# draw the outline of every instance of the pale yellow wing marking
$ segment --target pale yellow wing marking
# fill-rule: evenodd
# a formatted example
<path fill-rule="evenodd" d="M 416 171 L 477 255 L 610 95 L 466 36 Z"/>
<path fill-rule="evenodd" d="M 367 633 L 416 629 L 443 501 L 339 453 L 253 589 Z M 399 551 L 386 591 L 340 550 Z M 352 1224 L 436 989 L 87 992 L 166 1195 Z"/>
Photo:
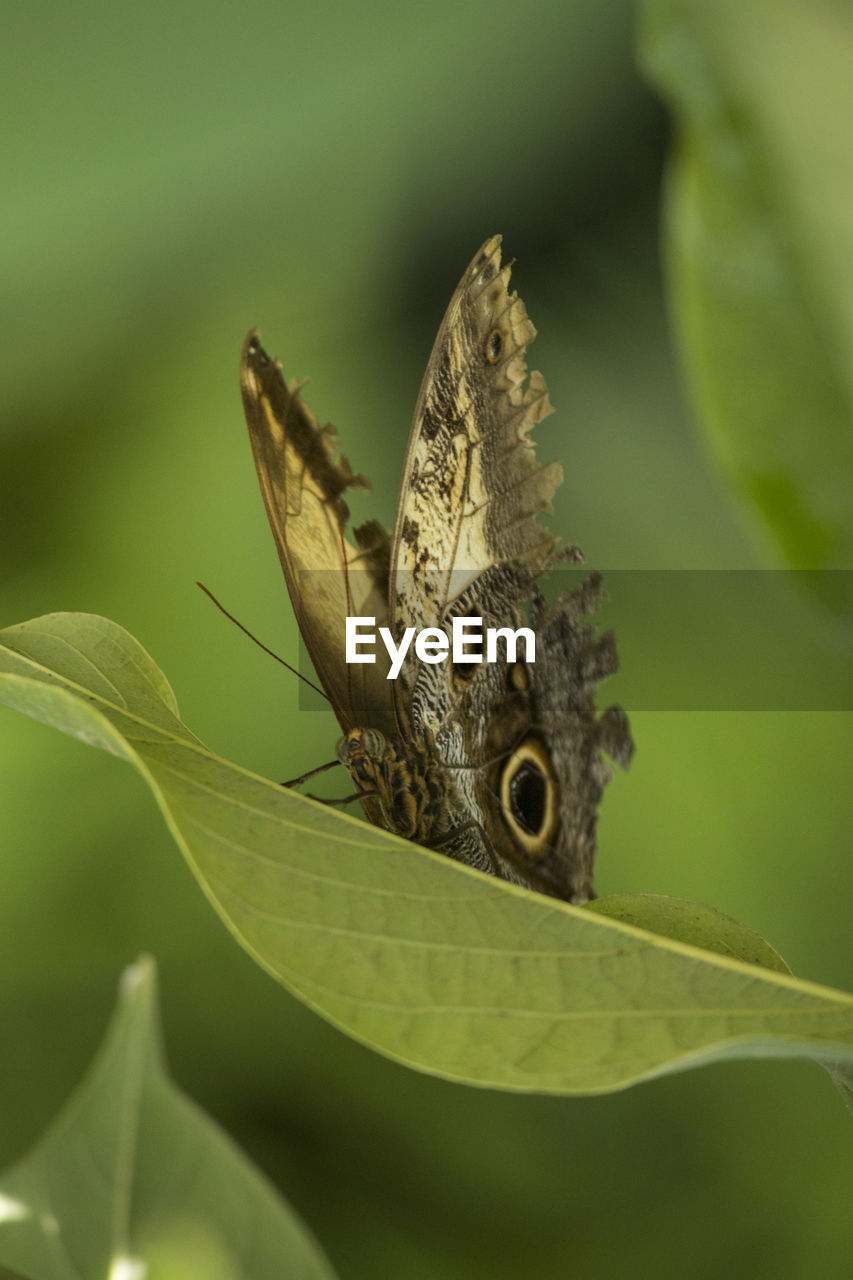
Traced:
<path fill-rule="evenodd" d="M 501 267 L 499 235 L 486 242 L 467 269 L 449 305 L 433 349 L 419 395 L 410 436 L 392 546 L 391 612 L 393 628 L 439 626 L 446 607 L 482 572 L 496 563 L 514 562 L 538 573 L 543 567 L 556 541 L 537 523 L 537 512 L 550 510 L 551 497 L 563 478 L 559 464 L 537 465 L 528 432 L 552 410 L 543 377 L 536 371 L 526 380 L 525 349 L 536 333 L 521 299 L 507 291 L 511 265 Z"/>

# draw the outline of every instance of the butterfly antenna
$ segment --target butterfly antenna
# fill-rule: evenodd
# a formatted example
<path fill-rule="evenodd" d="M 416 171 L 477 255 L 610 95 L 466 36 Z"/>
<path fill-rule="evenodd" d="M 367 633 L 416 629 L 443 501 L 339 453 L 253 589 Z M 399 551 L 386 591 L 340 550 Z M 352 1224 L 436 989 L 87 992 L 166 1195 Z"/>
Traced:
<path fill-rule="evenodd" d="M 223 614 L 263 651 L 273 658 L 325 699 L 326 701 L 330 701 L 325 692 L 285 660 L 264 644 L 235 617 L 230 613 L 204 584 L 197 582 L 196 584 L 210 599 Z"/>
<path fill-rule="evenodd" d="M 334 767 L 338 766 L 341 762 L 336 759 L 318 766 L 295 778 L 281 783 L 282 786 L 288 788 L 294 788 L 302 784 L 309 779 Z"/>

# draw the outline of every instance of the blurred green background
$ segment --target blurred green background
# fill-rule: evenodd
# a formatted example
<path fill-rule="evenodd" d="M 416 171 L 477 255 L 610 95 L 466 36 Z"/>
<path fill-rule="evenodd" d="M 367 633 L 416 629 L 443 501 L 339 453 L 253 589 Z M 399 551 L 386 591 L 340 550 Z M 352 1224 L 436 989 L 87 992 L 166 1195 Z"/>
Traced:
<path fill-rule="evenodd" d="M 330 713 L 298 712 L 295 683 L 215 612 L 193 583 L 200 578 L 267 643 L 292 658 L 298 641 L 257 485 L 239 402 L 236 361 L 246 329 L 258 324 L 289 376 L 312 377 L 308 403 L 339 427 L 354 468 L 371 474 L 375 493 L 354 508 L 391 522 L 411 411 L 441 313 L 469 258 L 497 230 L 539 334 L 530 362 L 545 373 L 557 413 L 538 430 L 539 457 L 560 456 L 566 472 L 552 525 L 600 568 L 776 568 L 775 550 L 728 490 L 690 418 L 665 317 L 659 256 L 660 190 L 668 137 L 664 113 L 635 69 L 635 6 L 622 0 L 509 3 L 203 5 L 182 0 L 168 4 L 6 4 L 0 90 L 5 100 L 1 317 L 0 599 L 3 625 L 53 610 L 87 610 L 111 616 L 140 638 L 172 682 L 186 723 L 214 750 L 264 775 L 285 779 L 329 758 L 337 732 Z M 180 859 L 140 779 L 118 762 L 4 710 L 0 722 L 0 1011 L 0 1166 L 30 1146 L 74 1085 L 101 1038 L 120 969 L 144 948 L 160 963 L 167 1051 L 177 1081 L 227 1128 L 303 1215 L 346 1280 L 376 1277 L 802 1276 L 843 1274 L 852 1247 L 850 1121 L 826 1077 L 811 1064 L 739 1063 L 672 1077 L 612 1097 L 571 1100 L 491 1094 L 420 1076 L 354 1045 L 277 988 L 226 936 Z M 634 713 L 635 765 L 609 789 L 602 814 L 597 890 L 666 892 L 714 904 L 763 932 L 803 978 L 851 987 L 850 716 L 840 713 Z M 798 645 L 806 639 L 817 665 L 838 641 L 802 602 L 788 604 Z M 649 661 L 670 620 L 650 618 L 643 647 L 621 646 L 623 667 Z"/>

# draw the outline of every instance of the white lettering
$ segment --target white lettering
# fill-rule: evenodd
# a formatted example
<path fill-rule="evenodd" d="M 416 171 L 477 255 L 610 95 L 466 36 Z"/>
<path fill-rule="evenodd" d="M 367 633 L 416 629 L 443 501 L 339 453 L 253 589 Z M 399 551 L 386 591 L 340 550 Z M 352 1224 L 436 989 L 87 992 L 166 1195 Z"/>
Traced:
<path fill-rule="evenodd" d="M 399 674 L 404 660 L 416 630 L 413 626 L 405 629 L 399 647 L 395 645 L 393 635 L 388 627 L 379 627 L 379 633 L 384 642 L 391 661 L 391 666 L 388 673 L 387 679 L 396 679 Z"/>
<path fill-rule="evenodd" d="M 367 654 L 358 652 L 358 644 L 375 644 L 375 634 L 359 634 L 358 626 L 374 626 L 376 617 L 353 617 L 347 616 L 345 622 L 345 659 L 347 663 L 375 663 L 376 659 L 374 654 Z"/>
<path fill-rule="evenodd" d="M 525 642 L 525 661 L 532 664 L 535 660 L 535 634 L 531 628 L 522 627 L 515 631 L 509 628 L 488 628 L 486 640 L 486 660 L 491 663 L 497 662 L 497 643 L 498 637 L 502 637 L 506 642 L 506 660 L 508 664 L 514 664 L 517 660 L 516 656 L 518 639 L 523 638 Z"/>
<path fill-rule="evenodd" d="M 415 643 L 415 653 L 420 660 L 430 664 L 436 664 L 445 660 L 449 647 L 448 637 L 442 630 L 435 628 L 426 628 L 418 634 Z"/>
<path fill-rule="evenodd" d="M 482 617 L 454 617 L 452 621 L 452 633 L 453 639 L 452 658 L 455 663 L 476 662 L 482 662 L 482 652 L 474 652 L 466 650 L 466 643 L 471 642 L 477 643 L 482 650 Z"/>
<path fill-rule="evenodd" d="M 405 627 L 398 646 L 390 629 L 383 625 L 378 630 L 391 661 L 387 679 L 397 679 L 414 640 L 415 655 L 424 663 L 435 664 L 444 661 L 450 651 L 454 662 L 465 663 L 497 662 L 505 660 L 508 665 L 517 662 L 518 641 L 523 639 L 525 648 L 524 660 L 529 663 L 535 662 L 535 634 L 531 628 L 486 628 L 484 660 L 482 617 L 454 617 L 451 622 L 452 642 L 444 630 L 430 626 L 417 633 L 414 626 Z M 375 631 L 361 629 L 372 627 L 377 619 L 370 617 L 347 617 L 345 621 L 345 658 L 347 663 L 376 663 L 376 654 L 361 652 L 361 646 L 375 646 L 377 639 Z M 498 658 L 498 638 L 506 643 L 506 659 Z"/>

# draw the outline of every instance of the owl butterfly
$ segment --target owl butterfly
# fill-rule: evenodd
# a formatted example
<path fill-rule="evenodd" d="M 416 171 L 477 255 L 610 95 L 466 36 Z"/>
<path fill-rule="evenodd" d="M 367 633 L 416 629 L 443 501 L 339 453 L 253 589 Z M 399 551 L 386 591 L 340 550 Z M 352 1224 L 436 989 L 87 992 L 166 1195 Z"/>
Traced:
<path fill-rule="evenodd" d="M 450 301 L 426 370 L 409 436 L 393 537 L 374 521 L 354 530 L 354 544 L 346 538 L 345 489 L 369 487 L 337 451 L 337 431 L 319 423 L 251 332 L 243 347 L 241 370 L 242 395 L 262 494 L 302 637 L 344 733 L 336 748 L 371 821 L 474 867 L 577 904 L 590 899 L 598 805 L 611 772 L 601 752 L 626 768 L 633 749 L 624 712 L 615 707 L 596 717 L 594 687 L 618 667 L 613 635 L 597 636 L 585 619 L 603 595 L 595 573 L 548 608 L 536 582 L 558 560 L 582 558 L 576 548 L 561 551 L 537 520 L 563 478 L 559 464 L 537 465 L 528 432 L 551 411 L 543 376 L 526 370 L 524 351 L 536 334 L 520 298 L 507 290 L 511 265 L 502 266 L 498 235 L 478 251 Z M 398 678 L 390 679 L 380 643 L 374 664 L 345 663 L 345 619 L 347 615 L 373 618 L 398 641 L 407 627 L 451 629 L 453 617 L 481 617 L 483 627 L 532 627 L 536 638 L 535 661 L 423 663 L 410 648 Z"/>

